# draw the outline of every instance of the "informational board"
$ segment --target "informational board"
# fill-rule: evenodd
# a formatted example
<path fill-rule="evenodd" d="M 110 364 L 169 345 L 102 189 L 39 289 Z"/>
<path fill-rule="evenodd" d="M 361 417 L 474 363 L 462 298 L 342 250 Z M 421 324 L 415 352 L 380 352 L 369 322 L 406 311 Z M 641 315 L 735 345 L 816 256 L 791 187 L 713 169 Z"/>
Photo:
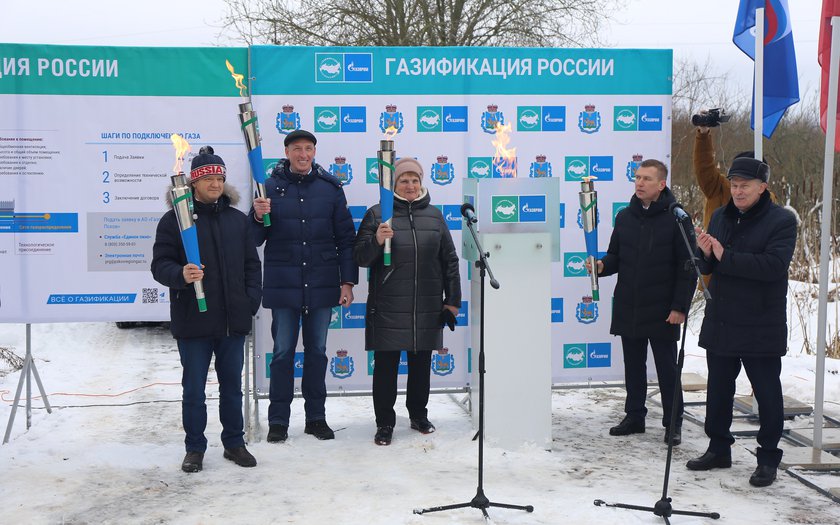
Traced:
<path fill-rule="evenodd" d="M 149 270 L 156 223 L 167 209 L 166 196 L 175 156 L 169 135 L 183 134 L 196 154 L 202 145 L 212 145 L 228 166 L 228 180 L 244 196 L 240 209 L 249 209 L 251 180 L 237 114 L 240 97 L 224 61 L 251 79 L 252 101 L 259 117 L 267 173 L 283 154 L 282 138 L 294 129 L 307 129 L 318 135 L 317 161 L 343 181 L 351 212 L 357 223 L 377 198 L 376 150 L 386 126 L 396 126 L 396 155 L 417 157 L 426 171 L 424 183 L 447 220 L 457 246 L 461 247 L 462 223 L 459 213 L 463 179 L 499 176 L 493 161 L 496 122 L 512 125 L 509 147 L 516 148 L 519 177 L 560 177 L 561 262 L 553 263 L 551 314 L 554 382 L 621 378 L 620 341 L 608 334 L 615 277 L 602 279 L 600 302 L 588 301 L 589 283 L 583 266 L 584 246 L 577 195 L 582 176 L 595 175 L 599 201 L 599 247 L 606 250 L 615 215 L 633 195 L 633 169 L 645 158 L 657 158 L 670 165 L 672 51 L 666 50 L 614 50 L 503 48 L 316 48 L 259 46 L 248 48 L 129 48 L 0 44 L 0 322 L 151 321 L 168 319 L 168 291 L 153 280 Z M 328 342 L 330 390 L 369 390 L 373 361 L 363 347 L 367 273 L 363 269 L 351 308 L 336 308 Z M 464 302 L 456 331 L 444 333 L 447 351 L 434 354 L 432 387 L 462 387 L 469 383 L 469 278 L 472 268 L 461 262 Z M 255 383 L 260 394 L 268 392 L 268 359 L 271 353 L 270 312 L 262 310 L 257 318 Z M 516 349 L 511 349 L 511 367 L 516 367 Z"/>
<path fill-rule="evenodd" d="M 239 92 L 225 65 L 226 59 L 243 72 L 247 66 L 246 48 L 137 48 L 21 45 L 0 44 L 0 322 L 153 321 L 169 319 L 168 290 L 153 280 L 150 270 L 156 223 L 167 210 L 167 196 L 175 155 L 169 134 L 180 133 L 193 147 L 185 166 L 202 145 L 211 144 L 228 165 L 228 183 L 240 188 L 247 211 L 250 180 L 245 149 L 237 118 Z"/>
<path fill-rule="evenodd" d="M 552 333 L 553 379 L 559 382 L 622 378 L 621 342 L 609 334 L 614 277 L 602 279 L 601 302 L 588 301 L 590 283 L 583 266 L 585 246 L 579 214 L 578 193 L 582 176 L 595 175 L 599 200 L 599 246 L 606 251 L 615 215 L 633 195 L 633 170 L 645 158 L 657 158 L 669 165 L 672 58 L 670 50 L 628 50 L 484 48 L 318 48 L 257 46 L 250 48 L 254 108 L 259 113 L 267 171 L 283 154 L 282 137 L 296 129 L 312 130 L 318 138 L 317 161 L 343 181 L 354 218 L 359 222 L 367 208 L 378 201 L 376 152 L 387 126 L 396 127 L 395 146 L 398 157 L 417 157 L 425 169 L 424 185 L 430 190 L 432 203 L 442 208 L 458 247 L 464 234 L 460 212 L 463 179 L 500 176 L 493 162 L 494 123 L 511 124 L 509 148 L 516 148 L 519 177 L 557 177 L 561 179 L 561 262 L 554 263 L 551 305 Z M 336 309 L 328 343 L 330 366 L 327 378 L 330 389 L 371 388 L 372 356 L 364 350 L 364 316 L 367 291 L 366 272 L 362 270 L 355 303 L 348 309 Z M 468 383 L 471 346 L 465 305 L 455 332 L 445 331 L 447 353 L 434 356 L 443 369 L 431 371 L 433 388 Z M 270 312 L 263 312 L 257 324 L 257 368 L 267 372 L 255 382 L 261 391 L 268 392 L 268 362 L 271 353 Z M 465 304 L 469 302 L 469 265 L 461 263 Z M 516 367 L 516 348 L 511 349 L 510 367 Z M 301 346 L 296 357 L 298 364 L 303 358 Z M 495 275 L 504 287 L 505 275 Z"/>

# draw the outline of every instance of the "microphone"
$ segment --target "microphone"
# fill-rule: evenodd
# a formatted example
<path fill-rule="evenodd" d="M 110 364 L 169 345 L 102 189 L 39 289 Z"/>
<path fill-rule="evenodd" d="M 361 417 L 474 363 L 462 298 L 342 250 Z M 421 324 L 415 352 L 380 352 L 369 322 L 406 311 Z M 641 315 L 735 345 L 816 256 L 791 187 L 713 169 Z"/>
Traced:
<path fill-rule="evenodd" d="M 678 202 L 674 202 L 669 205 L 669 212 L 675 215 L 675 216 L 679 222 L 686 222 L 691 223 L 691 218 L 689 216 Z"/>
<path fill-rule="evenodd" d="M 478 220 L 475 214 L 475 210 L 472 204 L 466 202 L 462 204 L 460 209 L 461 215 L 470 223 L 477 223 Z"/>

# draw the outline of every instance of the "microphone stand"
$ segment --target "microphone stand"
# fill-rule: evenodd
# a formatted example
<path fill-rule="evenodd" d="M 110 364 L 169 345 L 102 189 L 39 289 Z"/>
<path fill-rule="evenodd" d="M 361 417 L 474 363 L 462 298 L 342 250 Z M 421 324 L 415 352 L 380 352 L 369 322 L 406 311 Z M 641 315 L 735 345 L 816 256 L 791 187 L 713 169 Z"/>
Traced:
<path fill-rule="evenodd" d="M 713 519 L 720 519 L 720 514 L 716 512 L 709 512 L 674 510 L 671 504 L 672 499 L 668 495 L 668 488 L 674 443 L 669 435 L 666 461 L 661 499 L 657 501 L 653 507 L 642 506 L 619 503 L 609 503 L 599 499 L 594 500 L 594 505 L 599 506 L 620 508 L 650 512 L 663 518 L 666 525 L 670 525 L 669 517 L 673 515 L 680 515 L 702 517 L 707 517 Z M 677 359 L 675 383 L 669 429 L 672 432 L 676 425 L 679 397 L 682 390 L 681 375 L 684 361 L 686 336 L 690 306 L 682 330 L 681 343 Z M 686 224 L 691 227 L 690 220 L 681 220 L 678 215 L 676 220 L 689 257 L 686 267 L 690 264 L 693 268 L 699 280 L 703 294 L 707 301 L 712 299 L 700 272 L 694 250 L 685 230 Z M 695 293 L 692 287 L 691 296 Z"/>
<path fill-rule="evenodd" d="M 479 383 L 479 401 L 478 406 L 479 412 L 478 435 L 478 483 L 476 495 L 469 502 L 419 509 L 414 509 L 413 514 L 421 514 L 463 508 L 470 507 L 480 509 L 486 521 L 490 519 L 487 511 L 488 507 L 496 507 L 533 512 L 534 508 L 530 505 L 525 506 L 494 502 L 490 501 L 483 492 L 483 454 L 484 432 L 484 383 L 485 365 L 484 340 L 485 272 L 489 274 L 491 286 L 495 289 L 499 289 L 500 285 L 494 277 L 487 261 L 489 253 L 484 252 L 473 225 L 475 221 L 474 217 L 468 217 L 466 222 L 478 251 L 479 259 L 474 265 L 480 269 L 480 339 L 478 361 Z"/>

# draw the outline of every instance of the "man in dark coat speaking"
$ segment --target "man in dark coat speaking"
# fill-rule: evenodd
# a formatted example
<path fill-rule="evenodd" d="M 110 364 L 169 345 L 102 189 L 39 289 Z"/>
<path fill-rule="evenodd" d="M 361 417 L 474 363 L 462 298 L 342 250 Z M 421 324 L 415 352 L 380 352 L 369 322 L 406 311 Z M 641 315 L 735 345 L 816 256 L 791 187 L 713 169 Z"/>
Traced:
<path fill-rule="evenodd" d="M 675 429 L 670 427 L 676 380 L 677 341 L 679 337 L 679 327 L 686 319 L 696 281 L 687 264 L 691 256 L 679 231 L 680 225 L 669 211 L 669 205 L 676 201 L 666 184 L 667 167 L 659 160 L 649 159 L 641 163 L 635 174 L 635 192 L 628 207 L 618 213 L 607 253 L 597 264 L 598 274 L 604 276 L 618 273 L 610 333 L 621 336 L 624 361 L 626 391 L 625 418 L 609 430 L 610 435 L 619 436 L 645 432 L 647 376 L 646 367 L 648 342 L 654 357 L 663 408 L 662 426 L 666 429 L 664 441 L 679 445 L 681 440 L 683 394 L 679 393 Z M 689 231 L 689 240 L 693 243 L 693 232 Z"/>
<path fill-rule="evenodd" d="M 778 446 L 783 430 L 783 402 L 780 378 L 781 360 L 787 349 L 787 306 L 788 272 L 796 241 L 796 220 L 794 214 L 772 203 L 767 188 L 769 166 L 754 158 L 736 158 L 727 174 L 731 184 L 732 201 L 714 212 L 707 233 L 698 231 L 697 241 L 701 272 L 712 275 L 709 288 L 712 298 L 707 303 L 699 343 L 707 352 L 708 380 L 705 431 L 711 441 L 705 454 L 686 463 L 689 470 L 705 470 L 731 467 L 731 447 L 735 440 L 730 432 L 736 381 L 742 364 L 750 380 L 760 412 L 760 429 L 758 433 L 757 467 L 749 481 L 753 486 L 768 486 L 775 480 L 782 453 Z"/>

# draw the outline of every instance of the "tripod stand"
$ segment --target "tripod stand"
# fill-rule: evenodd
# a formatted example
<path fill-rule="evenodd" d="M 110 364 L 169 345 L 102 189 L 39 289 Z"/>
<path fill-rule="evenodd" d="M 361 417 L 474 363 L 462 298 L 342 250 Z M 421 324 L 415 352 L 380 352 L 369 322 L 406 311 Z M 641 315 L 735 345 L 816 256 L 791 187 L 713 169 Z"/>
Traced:
<path fill-rule="evenodd" d="M 8 443 L 10 437 L 22 391 L 23 384 L 26 383 L 26 427 L 28 430 L 31 426 L 31 378 L 33 374 L 42 397 L 43 402 L 48 413 L 52 411 L 46 394 L 36 367 L 31 351 L 31 324 L 26 324 L 26 352 L 12 408 L 2 444 Z"/>
<path fill-rule="evenodd" d="M 529 505 L 525 506 L 494 502 L 490 501 L 483 492 L 483 455 L 484 433 L 484 381 L 485 367 L 484 338 L 485 274 L 489 273 L 491 286 L 495 289 L 499 289 L 499 284 L 494 277 L 487 261 L 489 254 L 484 252 L 473 226 L 475 215 L 465 214 L 467 218 L 467 225 L 471 233 L 479 254 L 479 259 L 475 264 L 480 270 L 480 329 L 478 362 L 479 382 L 479 400 L 478 407 L 479 411 L 478 434 L 478 484 L 476 494 L 469 502 L 419 509 L 414 509 L 413 514 L 421 514 L 470 507 L 479 509 L 485 518 L 489 520 L 488 507 L 496 507 L 533 512 L 533 506 Z"/>
<path fill-rule="evenodd" d="M 674 441 L 669 436 L 665 469 L 663 482 L 662 497 L 652 507 L 618 503 L 609 503 L 597 498 L 593 503 L 597 506 L 612 507 L 651 512 L 663 518 L 666 524 L 670 525 L 669 516 L 676 515 L 707 517 L 713 519 L 720 519 L 720 514 L 716 512 L 708 512 L 676 510 L 672 508 L 671 499 L 668 495 L 668 490 Z M 689 255 L 688 264 L 692 265 L 701 285 L 705 299 L 711 301 L 711 296 L 706 287 L 699 270 L 694 252 L 685 230 L 686 226 L 691 227 L 690 219 L 680 207 L 681 214 L 674 210 L 680 206 L 674 202 L 669 210 L 677 216 L 677 224 Z M 682 390 L 681 376 L 685 352 L 685 344 L 688 321 L 687 315 L 682 330 L 681 343 L 677 359 L 675 383 L 669 429 L 675 429 L 680 394 Z M 690 294 L 693 295 L 693 287 Z"/>

